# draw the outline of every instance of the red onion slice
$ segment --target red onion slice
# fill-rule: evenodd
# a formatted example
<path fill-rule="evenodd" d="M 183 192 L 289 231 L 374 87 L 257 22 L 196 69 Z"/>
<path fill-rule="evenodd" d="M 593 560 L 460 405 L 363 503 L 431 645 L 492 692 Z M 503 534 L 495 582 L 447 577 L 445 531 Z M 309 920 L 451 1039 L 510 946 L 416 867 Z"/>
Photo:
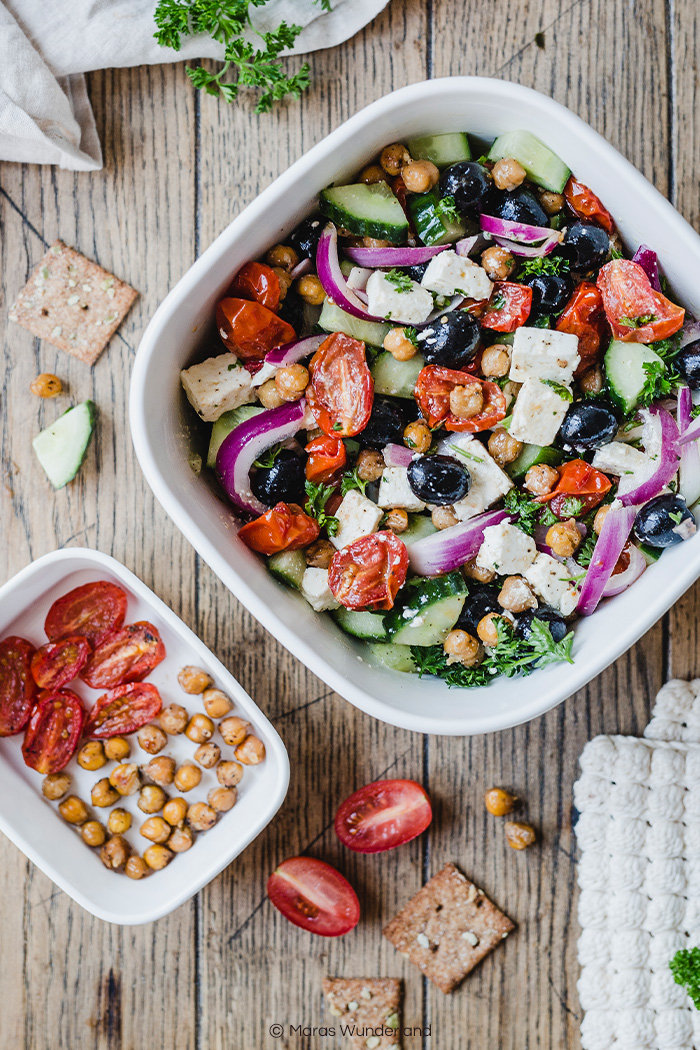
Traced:
<path fill-rule="evenodd" d="M 220 481 L 228 497 L 241 511 L 258 516 L 269 510 L 253 495 L 250 485 L 249 472 L 255 461 L 265 450 L 278 442 L 291 438 L 301 429 L 305 413 L 306 403 L 303 398 L 298 401 L 265 411 L 240 424 L 225 438 L 217 454 L 216 471 Z"/>
<path fill-rule="evenodd" d="M 313 261 L 309 258 L 304 258 L 291 270 L 290 275 L 292 279 L 296 279 L 301 276 L 311 273 L 313 269 Z"/>
<path fill-rule="evenodd" d="M 691 389 L 687 386 L 681 386 L 678 392 L 678 405 L 677 416 L 679 429 L 681 433 L 680 446 L 680 465 L 679 486 L 680 492 L 689 507 L 700 499 L 700 450 L 695 440 L 688 443 L 683 442 L 683 437 L 690 427 L 692 404 Z"/>
<path fill-rule="evenodd" d="M 386 467 L 407 467 L 412 461 L 414 455 L 414 451 L 405 446 L 393 443 L 388 443 L 383 450 L 383 456 Z"/>
<path fill-rule="evenodd" d="M 493 239 L 497 244 L 511 252 L 511 254 L 521 257 L 530 258 L 542 257 L 551 253 L 561 243 L 561 236 L 556 230 L 553 235 L 538 245 L 525 245 L 502 236 L 494 235 Z"/>
<path fill-rule="evenodd" d="M 487 242 L 486 238 L 480 233 L 470 237 L 461 239 L 454 244 L 454 249 L 457 255 L 461 257 L 468 257 L 473 251 L 486 246 Z"/>
<path fill-rule="evenodd" d="M 676 422 L 668 411 L 658 405 L 653 405 L 648 411 L 648 421 L 645 425 L 653 425 L 657 430 L 660 449 L 657 467 L 650 477 L 624 493 L 618 492 L 618 499 L 626 507 L 640 506 L 658 495 L 677 473 L 679 466 L 679 434 Z"/>
<path fill-rule="evenodd" d="M 482 231 L 514 241 L 531 245 L 541 241 L 548 240 L 554 236 L 560 241 L 563 237 L 563 232 L 554 230 L 550 227 L 541 227 L 510 220 L 506 220 L 493 216 L 483 214 L 479 217 Z"/>
<path fill-rule="evenodd" d="M 348 247 L 343 249 L 345 256 L 356 264 L 373 268 L 415 266 L 430 261 L 434 256 L 453 246 L 449 244 L 433 246 L 365 248 L 361 247 Z"/>
<path fill-rule="evenodd" d="M 646 562 L 642 553 L 634 544 L 630 544 L 629 549 L 630 562 L 626 569 L 619 573 L 611 575 L 603 591 L 602 597 L 607 598 L 620 594 L 639 578 L 646 568 Z"/>
<path fill-rule="evenodd" d="M 681 349 L 691 343 L 700 340 L 700 321 L 694 320 L 688 320 L 681 331 L 680 346 Z"/>
<path fill-rule="evenodd" d="M 310 336 L 279 346 L 268 352 L 263 363 L 280 367 L 296 363 L 315 352 L 328 336 L 324 334 L 320 335 Z"/>
<path fill-rule="evenodd" d="M 657 252 L 645 245 L 640 245 L 633 257 L 632 261 L 636 263 L 643 269 L 647 276 L 653 289 L 658 292 L 662 291 L 659 276 Z"/>
<path fill-rule="evenodd" d="M 582 584 L 577 610 L 580 615 L 589 615 L 594 612 L 603 596 L 632 528 L 636 516 L 637 508 L 633 506 L 617 506 L 613 503 L 605 518 L 602 528 L 595 545 L 589 566 Z"/>
<path fill-rule="evenodd" d="M 316 260 L 318 276 L 326 294 L 334 303 L 351 315 L 365 320 L 383 323 L 385 319 L 370 314 L 354 291 L 349 287 L 340 267 L 337 243 L 337 231 L 334 223 L 328 223 L 319 240 Z"/>
<path fill-rule="evenodd" d="M 419 575 L 434 576 L 456 569 L 476 556 L 483 541 L 484 528 L 506 521 L 512 521 L 513 517 L 503 510 L 487 512 L 419 540 L 408 547 L 410 569 Z"/>

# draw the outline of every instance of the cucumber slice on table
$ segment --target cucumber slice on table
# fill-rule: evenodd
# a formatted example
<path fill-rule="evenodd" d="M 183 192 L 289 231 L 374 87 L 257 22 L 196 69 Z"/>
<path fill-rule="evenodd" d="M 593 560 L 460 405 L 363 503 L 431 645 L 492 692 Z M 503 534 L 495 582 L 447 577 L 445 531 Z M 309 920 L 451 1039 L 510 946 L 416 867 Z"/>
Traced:
<path fill-rule="evenodd" d="M 359 236 L 367 236 L 400 244 L 406 240 L 408 225 L 402 206 L 386 183 L 382 182 L 373 185 L 360 184 L 332 187 L 321 192 L 319 198 L 319 206 L 322 214 L 341 227 Z"/>
<path fill-rule="evenodd" d="M 268 557 L 268 567 L 270 572 L 281 581 L 297 589 L 301 589 L 301 582 L 307 567 L 305 556 L 301 550 L 283 551 Z"/>
<path fill-rule="evenodd" d="M 504 133 L 493 142 L 488 154 L 488 160 L 495 161 L 505 158 L 513 158 L 521 164 L 530 180 L 546 189 L 556 193 L 562 192 L 571 174 L 570 170 L 557 155 L 550 150 L 541 140 L 524 129 Z"/>
<path fill-rule="evenodd" d="M 393 644 L 427 646 L 443 642 L 459 617 L 467 594 L 467 586 L 461 574 L 455 571 L 436 578 L 417 578 L 407 584 L 404 593 L 405 599 L 401 607 L 396 607 L 386 615 L 386 625 Z"/>
<path fill-rule="evenodd" d="M 240 424 L 265 410 L 259 405 L 242 405 L 235 409 L 224 412 L 213 424 L 207 458 L 207 467 L 214 468 L 218 451 L 225 438 Z"/>
<path fill-rule="evenodd" d="M 411 195 L 408 199 L 408 206 L 416 232 L 423 243 L 430 246 L 455 242 L 466 235 L 466 227 L 463 223 L 454 221 L 443 214 L 439 207 L 440 198 L 436 188 L 427 193 Z"/>
<path fill-rule="evenodd" d="M 440 169 L 448 167 L 460 161 L 467 161 L 471 159 L 471 152 L 467 135 L 461 132 L 429 135 L 408 140 L 407 146 L 412 158 L 416 160 L 428 160 L 435 164 Z"/>
<path fill-rule="evenodd" d="M 391 670 L 407 673 L 416 673 L 416 669 L 409 646 L 389 643 L 374 642 L 368 643 L 366 647 L 374 662 Z"/>
<path fill-rule="evenodd" d="M 397 361 L 388 351 L 379 354 L 371 367 L 371 371 L 374 381 L 376 394 L 412 398 L 418 375 L 425 364 L 423 357 L 418 353 L 408 360 L 404 361 Z"/>
<path fill-rule="evenodd" d="M 341 607 L 333 612 L 333 618 L 340 628 L 356 638 L 386 641 L 388 634 L 385 624 L 385 613 L 349 610 Z"/>
<path fill-rule="evenodd" d="M 362 320 L 344 311 L 340 307 L 326 299 L 323 304 L 318 323 L 321 328 L 328 332 L 341 332 L 372 346 L 381 347 L 386 334 L 391 330 L 392 325 Z"/>
<path fill-rule="evenodd" d="M 92 400 L 88 400 L 69 409 L 50 426 L 39 433 L 33 440 L 33 448 L 41 465 L 55 489 L 60 489 L 73 480 L 81 466 L 94 431 L 96 420 L 96 405 Z"/>
<path fill-rule="evenodd" d="M 563 456 L 561 452 L 552 447 L 543 447 L 538 445 L 526 443 L 517 458 L 505 468 L 507 473 L 511 478 L 518 479 L 523 478 L 531 466 L 539 464 L 546 464 L 552 466 L 557 466 L 561 463 Z"/>
<path fill-rule="evenodd" d="M 622 342 L 614 340 L 610 345 L 606 353 L 604 361 L 607 383 L 612 399 L 626 412 L 630 412 L 635 406 L 647 379 L 644 364 L 661 362 L 661 358 L 647 344 Z"/>

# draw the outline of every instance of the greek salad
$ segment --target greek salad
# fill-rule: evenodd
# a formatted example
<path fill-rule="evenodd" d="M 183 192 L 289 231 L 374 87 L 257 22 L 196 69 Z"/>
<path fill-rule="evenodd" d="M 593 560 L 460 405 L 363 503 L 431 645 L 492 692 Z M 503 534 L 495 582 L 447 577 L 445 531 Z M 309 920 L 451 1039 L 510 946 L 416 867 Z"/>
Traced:
<path fill-rule="evenodd" d="M 700 428 L 691 392 L 700 387 L 700 329 L 673 300 L 652 249 L 642 245 L 631 258 L 606 207 L 543 142 L 525 130 L 503 133 L 485 148 L 460 131 L 389 144 L 352 182 L 322 190 L 316 211 L 261 259 L 242 265 L 215 309 L 221 352 L 182 371 L 180 379 L 190 404 L 209 431 L 206 464 L 243 520 L 238 537 L 266 559 L 270 572 L 364 645 L 369 660 L 399 671 L 440 676 L 450 685 L 468 687 L 572 658 L 573 622 L 632 584 L 663 551 L 696 533 L 693 507 L 700 498 Z"/>

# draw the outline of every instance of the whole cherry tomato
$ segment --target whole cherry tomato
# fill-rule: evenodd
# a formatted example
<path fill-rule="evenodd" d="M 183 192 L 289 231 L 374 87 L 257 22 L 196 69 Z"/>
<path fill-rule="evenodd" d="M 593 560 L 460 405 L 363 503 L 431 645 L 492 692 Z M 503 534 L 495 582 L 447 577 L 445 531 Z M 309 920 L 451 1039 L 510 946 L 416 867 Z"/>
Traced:
<path fill-rule="evenodd" d="M 157 688 L 149 683 L 126 683 L 110 690 L 98 699 L 89 714 L 85 729 L 85 736 L 96 739 L 105 739 L 134 732 L 154 719 L 162 710 L 162 700 Z"/>
<path fill-rule="evenodd" d="M 359 853 L 374 853 L 389 850 L 408 842 L 426 830 L 432 819 L 432 810 L 430 800 L 424 788 L 413 780 L 378 780 L 359 788 L 342 803 L 336 814 L 334 828 L 337 836 L 345 846 Z"/>
<path fill-rule="evenodd" d="M 276 313 L 280 303 L 280 279 L 273 269 L 265 264 L 253 261 L 247 263 L 239 270 L 226 293 L 225 298 L 232 297 L 251 300 L 259 303 L 268 309 Z"/>
<path fill-rule="evenodd" d="M 44 690 L 54 691 L 74 680 L 85 666 L 91 653 L 91 647 L 86 637 L 76 634 L 55 642 L 50 642 L 39 648 L 33 656 L 31 664 L 31 672 L 37 685 Z"/>
<path fill-rule="evenodd" d="M 239 538 L 254 551 L 269 555 L 285 550 L 292 550 L 305 547 L 316 540 L 321 532 L 317 521 L 305 513 L 296 505 L 279 502 L 269 511 L 243 526 L 238 533 Z"/>
<path fill-rule="evenodd" d="M 224 345 L 241 359 L 262 359 L 272 348 L 295 340 L 295 332 L 291 325 L 281 319 L 269 309 L 259 303 L 237 298 L 229 297 L 221 300 L 216 307 L 216 321 L 218 330 Z"/>
<path fill-rule="evenodd" d="M 667 338 L 676 333 L 683 325 L 685 313 L 683 308 L 672 303 L 661 293 L 654 290 L 646 273 L 640 265 L 628 259 L 615 259 L 601 267 L 598 275 L 597 286 L 601 293 L 607 318 L 616 339 L 625 342 L 649 343 Z"/>
<path fill-rule="evenodd" d="M 166 650 L 158 631 L 152 624 L 145 620 L 125 626 L 114 632 L 95 650 L 81 673 L 81 678 L 92 688 L 108 688 L 131 682 L 141 681 L 165 658 Z"/>
<path fill-rule="evenodd" d="M 28 722 L 37 691 L 36 685 L 31 673 L 31 661 L 35 650 L 31 643 L 17 636 L 10 636 L 0 641 L 0 737 L 10 736 L 21 731 Z"/>
<path fill-rule="evenodd" d="M 498 385 L 462 371 L 449 369 L 436 365 L 428 365 L 421 370 L 418 376 L 414 392 L 415 397 L 422 414 L 431 428 L 441 425 L 449 431 L 470 432 L 480 432 L 493 426 L 506 416 L 506 398 Z M 450 392 L 460 386 L 479 386 L 483 397 L 483 409 L 475 416 L 468 419 L 462 419 L 454 415 L 450 410 Z"/>
<path fill-rule="evenodd" d="M 49 611 L 45 623 L 45 632 L 50 641 L 54 642 L 70 636 L 81 635 L 85 637 L 93 648 L 100 644 L 112 631 L 123 625 L 127 609 L 127 594 L 122 588 L 108 581 L 98 581 L 75 588 L 54 602 Z"/>
<path fill-rule="evenodd" d="M 309 857 L 294 857 L 282 862 L 268 880 L 267 893 L 272 904 L 293 924 L 317 935 L 328 937 L 342 936 L 357 925 L 360 915 L 359 899 L 349 883 L 335 868 L 323 861 Z"/>
<path fill-rule="evenodd" d="M 529 316 L 531 310 L 533 293 L 531 287 L 510 282 L 496 282 L 486 308 L 480 320 L 482 326 L 499 332 L 510 333 L 523 325 Z"/>
<path fill-rule="evenodd" d="M 87 714 L 79 697 L 69 689 L 56 692 L 46 692 L 41 695 L 33 708 L 22 746 L 24 761 L 29 767 L 44 775 L 55 773 L 65 768 L 77 748 Z"/>
<path fill-rule="evenodd" d="M 612 216 L 599 199 L 586 185 L 576 180 L 572 175 L 565 186 L 564 193 L 565 198 L 572 212 L 579 218 L 586 221 L 594 221 L 604 228 L 611 235 L 615 229 L 615 224 Z"/>
<path fill-rule="evenodd" d="M 408 555 L 406 545 L 391 531 L 382 531 L 359 538 L 335 554 L 330 562 L 328 582 L 330 590 L 339 603 L 348 609 L 392 609 L 398 591 L 405 581 L 408 565 Z"/>
<path fill-rule="evenodd" d="M 599 504 L 610 490 L 612 483 L 606 475 L 581 459 L 574 459 L 558 468 L 559 478 L 557 485 L 550 493 L 538 497 L 540 502 L 549 502 L 551 510 L 559 518 L 580 517 Z M 577 499 L 578 504 L 571 503 Z"/>
<path fill-rule="evenodd" d="M 559 317 L 556 324 L 556 330 L 577 335 L 580 360 L 574 375 L 579 376 L 598 362 L 610 339 L 610 331 L 606 320 L 602 297 L 596 286 L 589 282 L 584 281 L 579 284 L 564 310 Z"/>
<path fill-rule="evenodd" d="M 344 443 L 339 437 L 324 435 L 313 439 L 305 446 L 305 450 L 309 455 L 306 465 L 306 476 L 309 481 L 316 483 L 327 483 L 346 463 L 347 455 Z"/>
<path fill-rule="evenodd" d="M 366 361 L 364 343 L 339 332 L 329 336 L 321 345 L 312 358 L 309 366 L 311 381 L 306 391 L 306 400 L 319 426 L 326 434 L 338 437 L 350 437 L 362 431 L 370 419 L 374 395 L 374 382 Z"/>

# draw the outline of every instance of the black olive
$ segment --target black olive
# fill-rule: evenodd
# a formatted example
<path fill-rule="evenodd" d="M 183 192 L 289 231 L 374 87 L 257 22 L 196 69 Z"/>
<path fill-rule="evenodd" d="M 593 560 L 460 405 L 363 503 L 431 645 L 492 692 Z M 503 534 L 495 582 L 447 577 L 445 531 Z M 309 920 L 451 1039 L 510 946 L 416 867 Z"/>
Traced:
<path fill-rule="evenodd" d="M 687 345 L 681 350 L 675 360 L 676 366 L 683 377 L 691 388 L 696 389 L 700 388 L 700 339 Z"/>
<path fill-rule="evenodd" d="M 596 225 L 577 221 L 571 224 L 567 230 L 558 253 L 568 259 L 574 271 L 583 273 L 599 267 L 605 262 L 609 251 L 609 236 L 605 230 Z"/>
<path fill-rule="evenodd" d="M 476 355 L 479 344 L 480 327 L 477 321 L 464 310 L 455 310 L 440 316 L 427 327 L 419 331 L 417 340 L 420 351 L 428 363 L 440 365 L 452 369 L 461 369 L 470 363 Z"/>
<path fill-rule="evenodd" d="M 457 210 L 461 213 L 469 213 L 477 209 L 479 204 L 491 185 L 487 169 L 476 161 L 462 161 L 451 166 L 441 174 L 439 186 L 441 197 L 449 196 L 454 198 Z"/>
<path fill-rule="evenodd" d="M 567 624 L 563 617 L 558 611 L 545 606 L 537 609 L 527 611 L 518 617 L 514 634 L 524 640 L 528 640 L 532 633 L 532 623 L 534 619 L 545 622 L 549 627 L 554 643 L 561 642 L 567 633 Z"/>
<path fill-rule="evenodd" d="M 482 212 L 506 220 L 544 227 L 549 226 L 549 218 L 539 202 L 531 192 L 522 186 L 512 192 L 502 191 L 492 191 L 483 202 Z"/>
<path fill-rule="evenodd" d="M 400 268 L 414 281 L 420 283 L 429 263 L 425 263 Z"/>
<path fill-rule="evenodd" d="M 468 470 L 453 458 L 438 454 L 424 456 L 414 459 L 407 468 L 408 480 L 411 489 L 417 497 L 427 503 L 442 506 L 451 505 L 463 498 L 470 489 L 471 477 Z"/>
<path fill-rule="evenodd" d="M 573 279 L 567 275 L 543 274 L 524 277 L 520 283 L 531 287 L 533 294 L 530 318 L 535 318 L 541 316 L 556 314 L 563 310 L 571 296 L 574 286 Z"/>
<path fill-rule="evenodd" d="M 599 448 L 613 440 L 619 425 L 615 412 L 603 402 L 590 400 L 583 400 L 573 403 L 569 408 L 558 433 L 558 443 L 566 448 L 582 450 Z"/>
<path fill-rule="evenodd" d="M 325 220 L 319 216 L 312 216 L 301 223 L 287 238 L 288 243 L 297 253 L 302 258 L 315 258 L 318 244 L 325 225 Z"/>
<path fill-rule="evenodd" d="M 278 311 L 279 317 L 293 327 L 296 333 L 303 333 L 305 326 L 305 303 L 296 293 L 287 294 Z"/>
<path fill-rule="evenodd" d="M 498 589 L 485 587 L 475 590 L 470 590 L 455 627 L 462 630 L 477 638 L 477 627 L 481 619 L 490 613 L 494 612 L 502 614 L 503 610 L 498 601 Z"/>
<path fill-rule="evenodd" d="M 641 508 L 636 517 L 634 525 L 634 533 L 640 541 L 651 547 L 658 548 L 665 548 L 683 541 L 695 532 L 695 520 L 682 496 L 671 494 L 665 494 L 654 498 Z"/>
<path fill-rule="evenodd" d="M 374 449 L 380 449 L 389 443 L 403 443 L 403 432 L 408 421 L 406 407 L 391 399 L 384 397 L 375 397 L 370 418 L 360 437 L 362 445 Z"/>
<path fill-rule="evenodd" d="M 281 501 L 302 504 L 305 500 L 305 473 L 303 460 L 289 449 L 281 449 L 270 468 L 258 468 L 256 473 L 251 476 L 251 488 L 253 493 L 261 502 L 270 507 Z"/>

